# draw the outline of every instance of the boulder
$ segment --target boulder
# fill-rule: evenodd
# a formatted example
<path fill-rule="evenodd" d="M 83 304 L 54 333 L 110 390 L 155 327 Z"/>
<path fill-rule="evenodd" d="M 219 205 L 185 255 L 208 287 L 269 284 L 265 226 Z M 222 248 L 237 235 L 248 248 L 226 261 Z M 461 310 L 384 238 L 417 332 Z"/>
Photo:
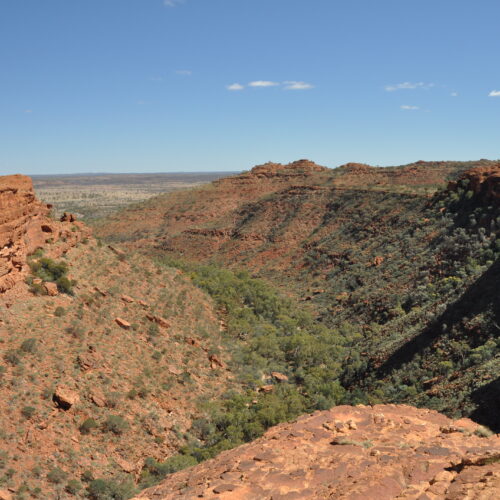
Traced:
<path fill-rule="evenodd" d="M 43 286 L 48 296 L 57 296 L 59 293 L 57 284 L 52 282 L 47 282 L 43 284 Z"/>
<path fill-rule="evenodd" d="M 80 400 L 79 394 L 75 391 L 68 388 L 65 386 L 61 385 L 56 388 L 53 396 L 53 400 L 58 407 L 66 411 L 79 402 Z"/>
<path fill-rule="evenodd" d="M 279 372 L 272 372 L 271 375 L 273 378 L 279 382 L 285 382 L 289 380 L 288 376 L 285 375 Z"/>
<path fill-rule="evenodd" d="M 121 318 L 117 317 L 115 320 L 116 323 L 121 327 L 125 329 L 130 329 L 131 325 L 129 322 Z"/>

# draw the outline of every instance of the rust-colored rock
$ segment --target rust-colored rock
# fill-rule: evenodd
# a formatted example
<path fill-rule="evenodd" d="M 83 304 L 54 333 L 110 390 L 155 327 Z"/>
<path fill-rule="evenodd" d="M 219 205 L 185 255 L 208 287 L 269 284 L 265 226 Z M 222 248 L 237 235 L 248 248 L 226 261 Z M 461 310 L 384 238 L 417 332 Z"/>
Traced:
<path fill-rule="evenodd" d="M 165 328 L 169 328 L 170 324 L 165 318 L 151 314 L 147 313 L 146 316 L 149 320 L 156 323 L 161 327 Z"/>
<path fill-rule="evenodd" d="M 458 182 L 451 183 L 447 186 L 449 190 L 456 190 L 463 182 L 459 181 L 468 181 L 466 189 L 470 190 L 485 203 L 490 203 L 500 204 L 500 162 L 494 165 L 477 167 L 469 170 L 464 173 Z"/>
<path fill-rule="evenodd" d="M 27 258 L 39 248 L 44 248 L 46 257 L 57 258 L 82 239 L 90 234 L 90 230 L 80 223 L 72 224 L 77 230 L 71 230 L 67 222 L 59 222 L 51 220 L 49 216 L 50 208 L 36 199 L 30 178 L 22 175 L 0 176 L 0 294 L 9 290 L 24 282 L 29 270 Z M 58 246 L 50 247 L 54 242 L 59 242 Z"/>
<path fill-rule="evenodd" d="M 271 376 L 276 380 L 279 382 L 286 382 L 289 380 L 288 376 L 285 375 L 279 372 L 273 371 L 275 372 L 271 372 Z"/>
<path fill-rule="evenodd" d="M 62 385 L 57 387 L 55 391 L 53 396 L 53 400 L 59 408 L 64 410 L 68 410 L 80 401 L 79 394 L 73 390 L 70 389 Z"/>
<path fill-rule="evenodd" d="M 13 496 L 10 492 L 4 489 L 0 490 L 0 500 L 13 500 L 14 497 Z"/>
<path fill-rule="evenodd" d="M 71 213 L 64 212 L 60 219 L 61 222 L 74 222 L 77 220 L 75 215 Z"/>
<path fill-rule="evenodd" d="M 225 368 L 225 364 L 222 361 L 217 355 L 213 354 L 212 353 L 209 357 L 210 364 L 212 369 L 223 368 Z"/>
<path fill-rule="evenodd" d="M 121 327 L 125 329 L 130 329 L 131 325 L 129 322 L 119 317 L 117 318 L 115 318 L 115 322 Z"/>
<path fill-rule="evenodd" d="M 478 426 L 466 418 L 457 422 L 465 432 L 461 433 L 442 434 L 441 427 L 455 424 L 452 420 L 434 411 L 394 405 L 378 405 L 373 407 L 358 407 L 340 406 L 331 410 L 300 417 L 296 422 L 271 428 L 261 439 L 222 454 L 193 468 L 170 475 L 162 484 L 142 492 L 139 498 L 161 500 L 188 499 L 200 497 L 213 500 L 308 499 L 350 499 L 354 500 L 427 499 L 500 499 L 500 437 L 480 438 L 472 433 Z"/>
<path fill-rule="evenodd" d="M 136 301 L 133 298 L 127 295 L 122 295 L 121 298 L 121 300 L 127 303 L 133 303 Z"/>
<path fill-rule="evenodd" d="M 43 284 L 43 286 L 48 296 L 57 296 L 59 293 L 57 284 L 52 282 L 47 282 Z"/>

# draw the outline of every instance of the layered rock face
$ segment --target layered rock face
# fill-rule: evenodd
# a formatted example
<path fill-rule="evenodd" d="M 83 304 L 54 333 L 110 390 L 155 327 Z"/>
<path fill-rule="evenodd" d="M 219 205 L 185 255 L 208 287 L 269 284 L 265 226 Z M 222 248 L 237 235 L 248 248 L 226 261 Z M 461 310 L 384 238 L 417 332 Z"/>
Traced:
<path fill-rule="evenodd" d="M 294 423 L 280 425 L 269 430 L 262 439 L 221 454 L 217 457 L 188 470 L 171 475 L 159 486 L 147 490 L 135 498 L 161 500 L 198 498 L 226 500 L 283 500 L 324 499 L 328 498 L 358 500 L 418 499 L 423 500 L 446 499 L 500 499 L 500 436 L 482 437 L 485 431 L 468 419 L 453 421 L 435 411 L 395 405 L 378 405 L 373 407 L 360 406 L 354 407 L 340 406 L 330 410 L 301 417 Z"/>
<path fill-rule="evenodd" d="M 468 171 L 461 178 L 469 181 L 468 187 L 485 202 L 491 202 L 497 205 L 500 205 L 500 163 L 495 165 L 475 168 Z"/>
<path fill-rule="evenodd" d="M 56 258 L 76 244 L 81 239 L 89 234 L 89 230 L 82 224 L 71 221 L 57 222 L 49 218 L 50 207 L 37 200 L 33 188 L 31 178 L 22 175 L 0 176 L 0 294 L 15 287 L 18 283 L 23 282 L 28 270 L 27 257 L 39 248 L 45 248 L 48 243 L 53 244 L 46 254 Z"/>

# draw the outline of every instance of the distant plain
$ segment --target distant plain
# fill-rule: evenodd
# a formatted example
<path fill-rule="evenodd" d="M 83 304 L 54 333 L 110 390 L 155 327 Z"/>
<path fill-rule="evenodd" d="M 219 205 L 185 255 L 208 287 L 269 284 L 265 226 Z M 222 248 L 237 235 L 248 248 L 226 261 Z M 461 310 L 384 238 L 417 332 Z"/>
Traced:
<path fill-rule="evenodd" d="M 159 194 L 197 186 L 227 176 L 237 172 L 194 172 L 192 173 L 162 173 L 140 174 L 88 174 L 66 175 L 44 175 L 32 176 L 35 190 L 38 197 L 45 202 L 54 205 L 55 215 L 59 215 L 64 211 L 75 213 L 79 218 L 88 222 L 108 215 L 129 204 L 142 202 Z"/>

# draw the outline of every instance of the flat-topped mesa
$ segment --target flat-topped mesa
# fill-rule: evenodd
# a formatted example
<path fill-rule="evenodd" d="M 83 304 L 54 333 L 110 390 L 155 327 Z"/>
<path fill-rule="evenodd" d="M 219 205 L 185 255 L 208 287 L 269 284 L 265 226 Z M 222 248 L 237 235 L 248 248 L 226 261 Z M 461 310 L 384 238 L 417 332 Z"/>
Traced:
<path fill-rule="evenodd" d="M 449 190 L 456 190 L 458 185 L 463 184 L 463 181 L 468 181 L 467 189 L 472 191 L 477 198 L 484 202 L 500 205 L 500 162 L 490 166 L 477 167 L 465 172 L 457 182 L 453 182 L 449 184 Z"/>
<path fill-rule="evenodd" d="M 0 294 L 15 287 L 18 283 L 23 282 L 29 270 L 27 258 L 39 248 L 47 250 L 46 254 L 55 257 L 59 256 L 73 246 L 84 237 L 89 235 L 91 231 L 82 224 L 75 222 L 56 222 L 49 217 L 51 206 L 41 203 L 35 196 L 31 179 L 22 175 L 0 176 Z M 50 242 L 52 248 L 46 248 Z"/>

